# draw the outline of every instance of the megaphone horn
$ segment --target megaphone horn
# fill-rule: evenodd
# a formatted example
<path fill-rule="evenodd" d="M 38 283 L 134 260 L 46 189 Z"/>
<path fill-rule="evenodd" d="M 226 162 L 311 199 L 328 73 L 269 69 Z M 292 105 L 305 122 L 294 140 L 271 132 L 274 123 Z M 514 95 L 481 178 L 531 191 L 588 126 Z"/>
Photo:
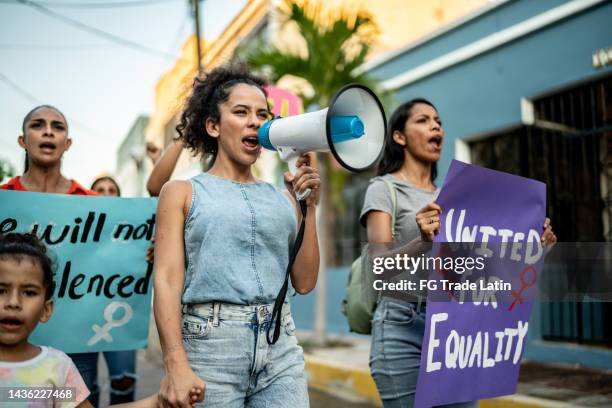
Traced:
<path fill-rule="evenodd" d="M 287 162 L 292 173 L 296 171 L 295 165 L 298 157 L 305 152 L 317 151 L 324 152 L 330 151 L 338 162 L 349 171 L 358 172 L 366 170 L 375 165 L 382 154 L 384 145 L 384 136 L 386 132 L 386 121 L 383 107 L 376 95 L 367 87 L 357 84 L 351 84 L 342 88 L 334 95 L 328 108 L 313 112 L 282 118 L 276 118 L 264 124 L 259 130 L 258 135 L 259 143 L 266 149 L 278 151 L 282 159 Z M 307 191 L 298 199 L 303 200 L 311 192 Z"/>

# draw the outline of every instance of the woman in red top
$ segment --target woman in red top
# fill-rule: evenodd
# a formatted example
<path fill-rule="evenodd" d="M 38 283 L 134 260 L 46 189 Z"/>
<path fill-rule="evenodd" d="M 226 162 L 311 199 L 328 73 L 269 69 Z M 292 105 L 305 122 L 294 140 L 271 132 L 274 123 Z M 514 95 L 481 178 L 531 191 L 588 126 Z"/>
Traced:
<path fill-rule="evenodd" d="M 55 107 L 48 105 L 42 105 L 33 109 L 25 116 L 22 127 L 22 134 L 18 138 L 18 143 L 26 152 L 26 162 L 24 174 L 13 178 L 7 183 L 0 185 L 0 189 L 10 190 L 85 195 L 98 195 L 92 191 L 85 188 L 75 181 L 64 177 L 61 173 L 61 162 L 63 154 L 70 148 L 72 141 L 68 135 L 68 124 L 63 114 Z"/>
<path fill-rule="evenodd" d="M 26 151 L 25 170 L 23 176 L 17 176 L 0 186 L 0 189 L 8 190 L 81 195 L 99 195 L 93 191 L 87 189 L 75 181 L 67 178 L 61 172 L 61 163 L 63 155 L 70 147 L 72 142 L 68 135 L 68 126 L 65 116 L 55 107 L 48 105 L 41 105 L 33 109 L 25 116 L 22 126 L 22 134 L 18 138 L 18 143 Z M 90 402 L 96 403 L 98 390 L 97 381 L 97 363 L 98 353 L 69 353 L 91 393 L 88 398 Z"/>

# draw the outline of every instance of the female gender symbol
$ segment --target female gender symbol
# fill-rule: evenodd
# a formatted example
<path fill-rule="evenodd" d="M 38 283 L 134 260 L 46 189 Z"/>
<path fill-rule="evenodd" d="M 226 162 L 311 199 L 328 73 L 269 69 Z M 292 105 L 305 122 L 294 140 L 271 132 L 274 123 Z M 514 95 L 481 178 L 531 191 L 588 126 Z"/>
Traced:
<path fill-rule="evenodd" d="M 512 290 L 512 294 L 515 299 L 511 304 L 508 310 L 511 311 L 513 310 L 515 306 L 517 301 L 521 304 L 523 304 L 524 300 L 522 296 L 523 291 L 529 287 L 533 286 L 537 280 L 537 272 L 533 266 L 528 266 L 521 272 L 520 277 L 521 286 L 518 292 Z M 528 272 L 531 272 L 531 279 L 527 280 L 526 276 Z"/>
<path fill-rule="evenodd" d="M 104 316 L 106 323 L 102 326 L 95 324 L 91 327 L 96 334 L 88 341 L 87 345 L 91 346 L 103 339 L 107 342 L 112 342 L 113 338 L 110 334 L 110 329 L 124 325 L 132 318 L 133 311 L 130 305 L 125 302 L 114 301 L 107 305 L 104 311 Z M 121 319 L 115 320 L 113 314 L 120 309 L 124 309 L 124 313 Z"/>

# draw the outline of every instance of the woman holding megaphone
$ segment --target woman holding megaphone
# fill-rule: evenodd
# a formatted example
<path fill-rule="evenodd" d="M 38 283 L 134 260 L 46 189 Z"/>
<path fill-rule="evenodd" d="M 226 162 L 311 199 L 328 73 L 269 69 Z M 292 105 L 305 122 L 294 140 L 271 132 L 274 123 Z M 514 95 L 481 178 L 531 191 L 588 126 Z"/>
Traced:
<path fill-rule="evenodd" d="M 185 146 L 197 153 L 210 156 L 213 163 L 209 170 L 187 181 L 171 181 L 162 188 L 157 211 L 157 228 L 155 246 L 155 316 L 163 350 L 166 375 L 160 388 L 159 401 L 162 406 L 183 406 L 187 404 L 191 387 L 205 388 L 204 407 L 245 406 L 308 407 L 308 397 L 302 350 L 297 344 L 294 322 L 287 302 L 281 307 L 278 327 L 272 316 L 273 304 L 284 281 L 289 255 L 301 216 L 295 194 L 310 188 L 312 192 L 303 204 L 308 207 L 302 244 L 290 273 L 292 285 L 298 293 L 306 293 L 313 289 L 317 279 L 319 259 L 314 206 L 317 200 L 320 183 L 318 172 L 310 166 L 310 156 L 299 157 L 296 174 L 285 174 L 286 192 L 256 178 L 251 170 L 261 151 L 257 136 L 258 128 L 270 118 L 263 79 L 250 73 L 244 65 L 230 65 L 214 69 L 203 78 L 196 79 L 177 129 Z M 277 342 L 268 341 L 267 331 L 272 326 L 281 328 Z"/>

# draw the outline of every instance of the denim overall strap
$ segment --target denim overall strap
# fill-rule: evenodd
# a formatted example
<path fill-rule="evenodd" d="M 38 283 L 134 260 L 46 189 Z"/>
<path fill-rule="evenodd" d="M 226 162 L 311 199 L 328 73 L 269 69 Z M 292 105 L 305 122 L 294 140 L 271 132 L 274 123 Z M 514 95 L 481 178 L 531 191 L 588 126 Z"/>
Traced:
<path fill-rule="evenodd" d="M 269 326 L 266 334 L 267 341 L 270 346 L 276 343 L 280 335 L 280 331 L 282 314 L 282 306 L 285 300 L 288 287 L 288 282 L 291 270 L 302 243 L 304 234 L 306 213 L 307 213 L 307 209 L 305 200 L 299 200 L 298 202 L 300 206 L 302 217 L 298 233 L 295 241 L 292 247 L 286 272 L 284 282 L 275 301 L 272 313 L 272 321 L 275 322 L 274 327 L 274 332 L 272 338 L 270 338 L 270 330 L 272 325 Z"/>

